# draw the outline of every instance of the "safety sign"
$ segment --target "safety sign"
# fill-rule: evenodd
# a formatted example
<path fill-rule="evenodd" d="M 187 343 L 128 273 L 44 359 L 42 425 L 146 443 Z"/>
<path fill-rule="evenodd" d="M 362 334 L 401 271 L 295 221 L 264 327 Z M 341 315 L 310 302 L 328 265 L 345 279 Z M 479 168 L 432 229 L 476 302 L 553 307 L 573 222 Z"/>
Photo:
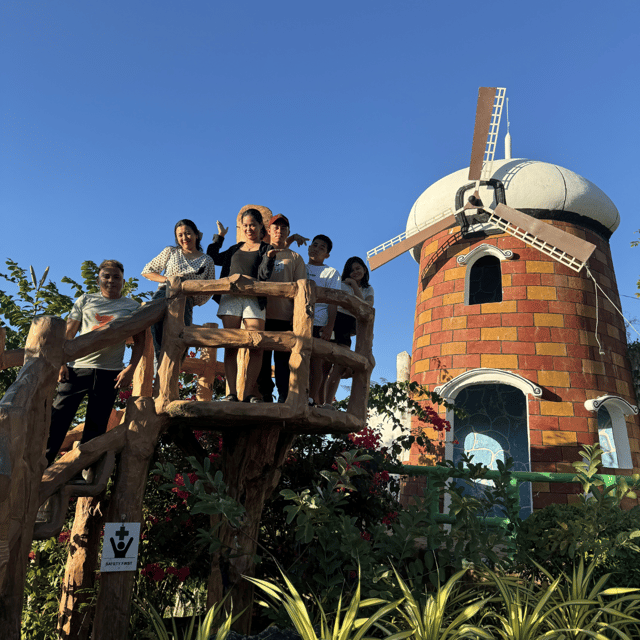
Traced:
<path fill-rule="evenodd" d="M 122 522 L 118 523 L 106 523 L 104 529 L 103 549 L 102 553 L 101 568 L 101 572 L 114 571 L 135 571 L 137 566 L 137 562 L 140 533 L 140 523 L 129 523 Z"/>

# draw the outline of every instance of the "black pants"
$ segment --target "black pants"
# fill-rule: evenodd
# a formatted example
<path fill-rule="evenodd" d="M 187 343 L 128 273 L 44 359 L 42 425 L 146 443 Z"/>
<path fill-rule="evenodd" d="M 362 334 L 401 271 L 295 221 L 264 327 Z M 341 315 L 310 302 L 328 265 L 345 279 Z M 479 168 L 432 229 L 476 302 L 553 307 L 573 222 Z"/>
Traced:
<path fill-rule="evenodd" d="M 75 368 L 69 367 L 69 381 L 59 383 L 58 392 L 53 404 L 50 430 L 46 455 L 49 466 L 53 462 L 59 451 L 69 428 L 84 397 L 88 394 L 88 401 L 83 435 L 81 444 L 105 433 L 116 396 L 115 380 L 120 371 L 88 368 Z"/>
<path fill-rule="evenodd" d="M 258 379 L 258 388 L 259 392 L 266 401 L 270 401 L 273 393 L 274 387 L 277 387 L 280 402 L 284 402 L 287 398 L 289 386 L 289 364 L 290 352 L 286 351 L 276 351 L 274 352 L 265 350 L 263 353 L 262 367 Z M 292 321 L 267 318 L 265 322 L 265 331 L 292 331 Z M 271 357 L 273 352 L 273 357 L 275 372 L 275 386 L 271 376 Z"/>

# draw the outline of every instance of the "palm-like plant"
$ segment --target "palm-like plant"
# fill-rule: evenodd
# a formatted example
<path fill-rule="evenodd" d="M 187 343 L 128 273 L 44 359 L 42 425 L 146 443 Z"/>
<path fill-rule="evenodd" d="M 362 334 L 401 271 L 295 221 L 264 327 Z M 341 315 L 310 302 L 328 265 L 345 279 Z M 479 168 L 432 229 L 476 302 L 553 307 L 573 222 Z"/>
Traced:
<path fill-rule="evenodd" d="M 212 632 L 214 622 L 223 609 L 224 603 L 224 598 L 221 602 L 211 607 L 202 621 L 196 629 L 195 624 L 198 616 L 194 614 L 191 619 L 190 624 L 182 636 L 182 640 L 209 640 L 213 637 Z M 152 624 L 158 640 L 178 640 L 178 631 L 174 619 L 171 619 L 172 627 L 172 632 L 167 631 L 163 618 L 159 613 L 148 601 L 143 608 L 137 601 L 136 604 L 139 609 L 148 617 Z M 232 602 L 230 608 L 223 621 L 218 628 L 215 636 L 215 640 L 224 640 L 228 634 L 234 621 L 238 618 L 238 616 L 232 617 Z M 195 629 L 195 638 L 193 635 Z"/>
<path fill-rule="evenodd" d="M 424 602 L 417 601 L 412 592 L 394 568 L 397 582 L 404 596 L 403 600 L 397 611 L 412 632 L 411 640 L 458 640 L 469 638 L 492 640 L 494 636 L 476 625 L 466 624 L 469 620 L 479 613 L 490 599 L 473 596 L 473 590 L 459 590 L 459 581 L 468 570 L 462 570 L 451 576 L 444 585 L 438 585 L 435 594 L 426 593 Z"/>
<path fill-rule="evenodd" d="M 313 600 L 319 615 L 319 633 L 317 633 L 305 602 L 288 578 L 281 571 L 286 590 L 276 583 L 249 577 L 245 578 L 264 592 L 276 607 L 283 606 L 296 630 L 303 640 L 367 640 L 366 635 L 371 628 L 378 625 L 383 617 L 396 609 L 402 600 L 391 602 L 376 598 L 361 600 L 360 580 L 348 606 L 343 607 L 342 595 L 339 599 L 336 612 L 328 616 L 317 598 Z M 385 636 L 385 640 L 403 640 L 412 635 L 412 631 L 402 631 Z M 379 607 L 370 617 L 358 617 L 360 610 L 374 605 Z"/>

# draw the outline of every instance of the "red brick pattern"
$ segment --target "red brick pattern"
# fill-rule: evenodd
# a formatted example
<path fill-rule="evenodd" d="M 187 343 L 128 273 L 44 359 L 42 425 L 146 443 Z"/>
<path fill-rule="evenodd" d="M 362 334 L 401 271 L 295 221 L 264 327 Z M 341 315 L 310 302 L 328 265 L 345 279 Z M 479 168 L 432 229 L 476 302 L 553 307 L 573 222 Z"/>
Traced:
<path fill-rule="evenodd" d="M 627 359 L 624 321 L 602 295 L 598 296 L 599 317 L 598 336 L 605 354 L 600 354 L 595 335 L 596 322 L 594 284 L 584 269 L 578 274 L 515 238 L 503 235 L 451 243 L 451 236 L 460 230 L 455 228 L 441 232 L 423 245 L 420 268 L 421 278 L 418 289 L 411 376 L 412 380 L 433 388 L 468 370 L 481 367 L 510 370 L 544 389 L 542 398 L 528 400 L 532 471 L 571 471 L 570 463 L 578 458 L 581 445 L 598 441 L 596 416 L 584 408 L 584 400 L 607 394 L 619 396 L 635 405 L 630 367 Z M 464 305 L 465 268 L 456 259 L 484 243 L 514 251 L 513 260 L 502 261 L 503 301 L 498 304 Z M 598 247 L 589 261 L 590 271 L 615 303 L 620 305 L 608 242 L 593 232 L 568 223 L 553 222 L 554 226 L 587 240 Z M 576 489 L 543 482 L 548 491 L 534 491 L 534 506 L 538 508 L 550 502 L 566 502 Z M 628 420 L 630 445 L 635 473 L 640 473 L 640 420 Z M 411 451 L 409 463 L 418 464 L 419 451 Z"/>

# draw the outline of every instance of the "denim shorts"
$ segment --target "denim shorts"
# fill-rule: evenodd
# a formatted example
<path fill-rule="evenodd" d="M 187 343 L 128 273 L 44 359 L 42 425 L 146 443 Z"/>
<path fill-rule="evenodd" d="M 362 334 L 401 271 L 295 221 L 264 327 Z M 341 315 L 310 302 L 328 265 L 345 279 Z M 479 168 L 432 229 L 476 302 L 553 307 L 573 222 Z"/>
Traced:
<path fill-rule="evenodd" d="M 228 294 L 222 294 L 217 315 L 218 317 L 227 316 L 231 316 L 249 319 L 259 319 L 264 320 L 266 316 L 266 308 L 261 310 L 258 301 L 255 297 L 236 296 Z"/>

